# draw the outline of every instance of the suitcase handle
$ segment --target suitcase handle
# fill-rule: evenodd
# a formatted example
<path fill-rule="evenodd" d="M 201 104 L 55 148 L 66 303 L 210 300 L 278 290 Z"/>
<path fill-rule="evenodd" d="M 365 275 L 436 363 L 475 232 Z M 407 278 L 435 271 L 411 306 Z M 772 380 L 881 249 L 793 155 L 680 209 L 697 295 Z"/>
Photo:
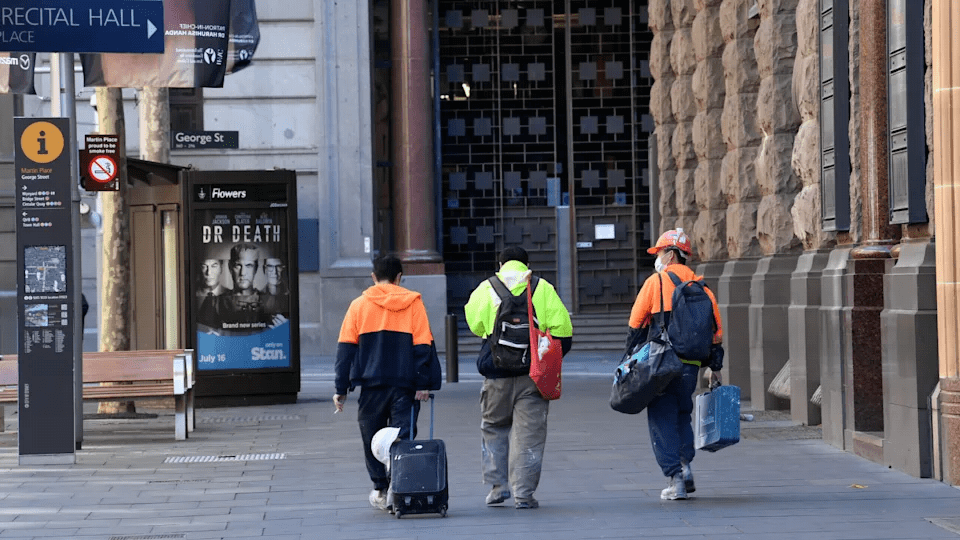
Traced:
<path fill-rule="evenodd" d="M 434 404 L 435 396 L 434 392 L 429 394 L 430 404 L 430 409 L 431 413 L 430 418 L 430 439 L 433 439 L 434 427 Z M 414 440 L 414 430 L 416 422 L 415 413 L 415 406 L 411 406 L 411 410 L 410 417 L 411 415 L 410 430 L 410 440 Z"/>

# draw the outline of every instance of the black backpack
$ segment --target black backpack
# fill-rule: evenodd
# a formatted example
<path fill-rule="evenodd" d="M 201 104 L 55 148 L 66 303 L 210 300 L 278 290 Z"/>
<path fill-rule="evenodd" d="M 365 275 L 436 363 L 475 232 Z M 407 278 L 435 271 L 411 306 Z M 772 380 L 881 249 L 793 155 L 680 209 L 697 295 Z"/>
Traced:
<path fill-rule="evenodd" d="M 530 366 L 530 331 L 526 293 L 515 296 L 496 275 L 488 279 L 501 301 L 492 331 L 488 338 L 490 345 L 494 367 L 505 371 L 522 373 L 528 371 Z M 530 285 L 532 295 L 540 279 L 532 275 Z"/>
<path fill-rule="evenodd" d="M 666 272 L 676 286 L 672 299 L 672 310 L 667 330 L 674 350 L 679 357 L 686 360 L 701 361 L 708 360 L 716 326 L 712 302 L 707 292 L 707 285 L 701 280 L 682 281 L 673 272 Z"/>

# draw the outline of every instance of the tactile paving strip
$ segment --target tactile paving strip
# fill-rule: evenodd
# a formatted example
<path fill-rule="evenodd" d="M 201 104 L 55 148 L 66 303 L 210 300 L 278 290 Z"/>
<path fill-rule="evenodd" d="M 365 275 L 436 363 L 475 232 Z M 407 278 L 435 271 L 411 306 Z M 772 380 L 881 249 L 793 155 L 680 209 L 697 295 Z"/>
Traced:
<path fill-rule="evenodd" d="M 220 416 L 201 417 L 196 420 L 200 424 L 218 424 L 231 423 L 231 424 L 272 422 L 281 421 L 300 421 L 304 418 L 299 415 L 261 415 L 257 416 L 230 417 Z"/>
<path fill-rule="evenodd" d="M 250 454 L 232 455 L 210 456 L 173 456 L 165 458 L 164 463 L 209 463 L 222 462 L 255 461 L 278 460 L 285 459 L 285 453 L 271 453 L 269 454 Z"/>

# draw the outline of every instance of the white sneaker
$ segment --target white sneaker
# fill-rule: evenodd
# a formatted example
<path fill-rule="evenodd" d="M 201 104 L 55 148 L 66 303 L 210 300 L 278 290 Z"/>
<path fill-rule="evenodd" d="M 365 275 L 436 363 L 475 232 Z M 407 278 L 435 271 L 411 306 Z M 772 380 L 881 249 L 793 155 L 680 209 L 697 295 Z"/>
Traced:
<path fill-rule="evenodd" d="M 369 499 L 371 506 L 380 510 L 388 511 L 389 507 L 387 494 L 388 490 L 387 489 L 379 490 L 375 489 L 370 492 Z"/>
<path fill-rule="evenodd" d="M 485 501 L 487 505 L 493 505 L 500 504 L 510 497 L 510 490 L 498 485 L 494 485 L 489 493 L 486 497 Z"/>
<path fill-rule="evenodd" d="M 691 467 L 689 464 L 685 463 L 682 466 L 681 474 L 684 480 L 686 492 L 689 494 L 695 492 L 696 490 L 694 479 Z"/>
<path fill-rule="evenodd" d="M 669 479 L 668 487 L 662 490 L 661 495 L 661 499 L 666 500 L 687 500 L 687 493 L 682 473 L 677 473 Z"/>

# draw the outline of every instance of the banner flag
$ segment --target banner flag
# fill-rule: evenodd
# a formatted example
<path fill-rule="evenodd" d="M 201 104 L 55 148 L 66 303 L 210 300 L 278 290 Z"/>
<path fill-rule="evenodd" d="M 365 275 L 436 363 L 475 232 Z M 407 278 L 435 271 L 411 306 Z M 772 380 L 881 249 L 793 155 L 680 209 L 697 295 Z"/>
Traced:
<path fill-rule="evenodd" d="M 164 27 L 165 37 L 163 54 L 81 54 L 84 76 L 84 87 L 157 87 L 180 88 L 203 87 L 222 87 L 227 65 L 231 0 L 164 0 Z"/>
<path fill-rule="evenodd" d="M 260 40 L 260 34 L 255 4 L 255 0 L 232 0 L 229 39 L 229 44 L 226 70 L 228 74 L 234 73 L 250 65 Z"/>
<path fill-rule="evenodd" d="M 35 94 L 34 77 L 35 53 L 16 53 L 0 52 L 0 94 L 8 93 L 15 94 Z"/>

